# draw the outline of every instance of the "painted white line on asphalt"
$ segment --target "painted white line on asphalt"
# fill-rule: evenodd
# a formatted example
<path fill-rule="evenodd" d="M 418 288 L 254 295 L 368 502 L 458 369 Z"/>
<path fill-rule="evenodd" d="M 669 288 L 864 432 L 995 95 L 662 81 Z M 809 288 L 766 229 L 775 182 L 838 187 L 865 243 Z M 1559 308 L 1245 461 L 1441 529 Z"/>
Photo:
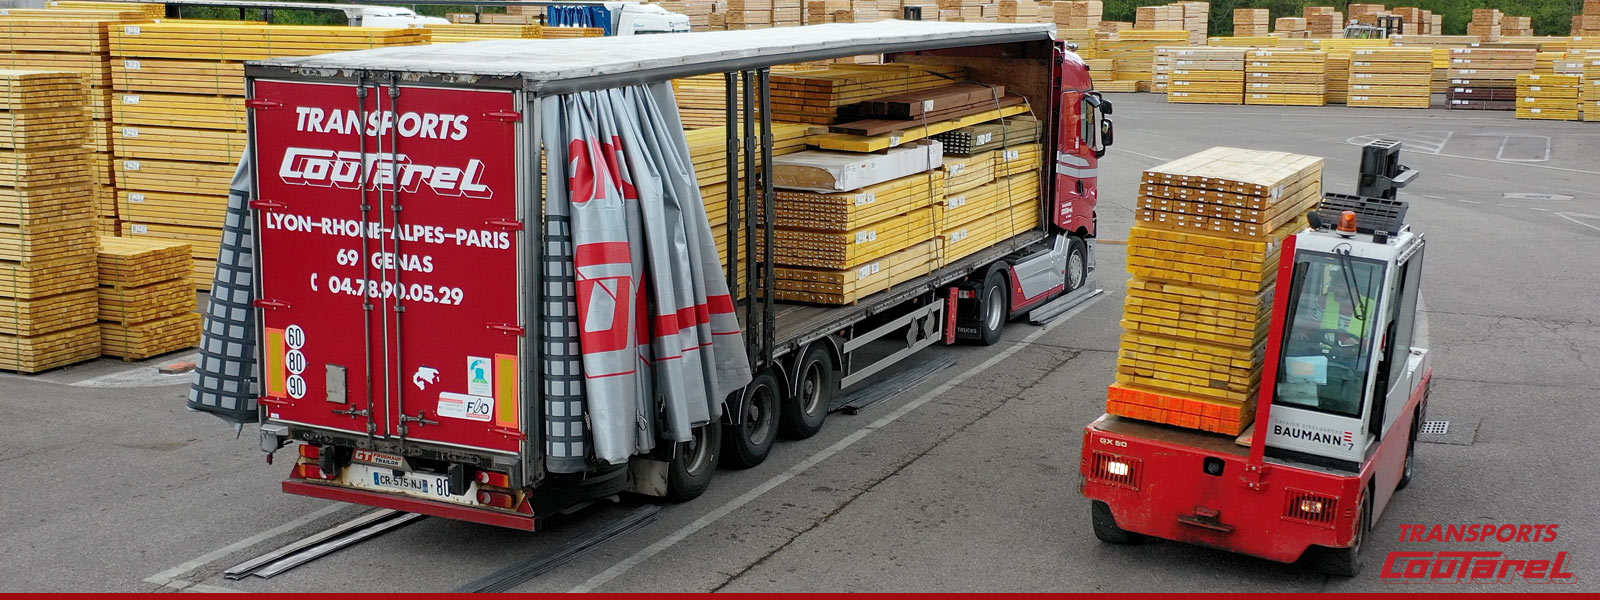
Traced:
<path fill-rule="evenodd" d="M 1576 217 L 1586 218 L 1600 220 L 1600 216 L 1574 213 L 1555 213 L 1556 215 L 1579 225 L 1600 231 L 1600 226 L 1598 226 L 1580 221 Z"/>
<path fill-rule="evenodd" d="M 1548 136 L 1530 135 L 1508 135 L 1504 137 L 1495 160 L 1515 162 L 1547 162 L 1550 156 L 1551 150 L 1551 138 Z M 1507 146 L 1513 137 L 1524 138 L 1543 138 L 1545 146 L 1543 152 L 1543 157 L 1539 158 L 1505 158 L 1503 155 Z"/>
<path fill-rule="evenodd" d="M 1530 211 L 1531 210 L 1536 211 L 1547 212 L 1550 210 L 1545 208 L 1532 207 L 1528 207 Z"/>
<path fill-rule="evenodd" d="M 1473 204 L 1481 204 L 1481 201 L 1475 201 L 1462 199 L 1458 199 L 1459 202 Z"/>
<path fill-rule="evenodd" d="M 1170 162 L 1171 159 L 1163 158 L 1120 148 L 1113 147 L 1112 150 L 1138 156 L 1162 162 Z"/>
<path fill-rule="evenodd" d="M 163 585 L 163 587 L 182 592 L 195 593 L 247 593 L 242 590 L 205 584 L 201 584 L 185 580 L 173 580 L 168 583 Z"/>
<path fill-rule="evenodd" d="M 167 570 L 146 578 L 145 582 L 164 586 L 177 581 L 179 577 L 186 575 L 198 568 L 236 552 L 303 526 L 347 507 L 344 503 L 335 503 L 281 525 L 206 554 Z"/>
<path fill-rule="evenodd" d="M 1449 154 L 1437 153 L 1433 156 L 1436 156 L 1491 163 L 1514 166 L 1543 169 L 1595 175 L 1600 175 L 1600 171 L 1591 171 L 1546 165 L 1507 161 Z M 1499 180 L 1490 180 L 1499 182 Z"/>
<path fill-rule="evenodd" d="M 1087 301 L 1039 328 L 1015 344 L 864 427 L 805 459 L 782 473 L 766 481 L 713 510 L 678 530 L 619 562 L 568 591 L 574 593 L 590 592 L 625 573 L 802 473 L 949 391 L 966 380 L 983 372 L 1029 346 L 1039 338 L 1061 324 L 1066 322 L 1107 295 L 1102 294 Z"/>

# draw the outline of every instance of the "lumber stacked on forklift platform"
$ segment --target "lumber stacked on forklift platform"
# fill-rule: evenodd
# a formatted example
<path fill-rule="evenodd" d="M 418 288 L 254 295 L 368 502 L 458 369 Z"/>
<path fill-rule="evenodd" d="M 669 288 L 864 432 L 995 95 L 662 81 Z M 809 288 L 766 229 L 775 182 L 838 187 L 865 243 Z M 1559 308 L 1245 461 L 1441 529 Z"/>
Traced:
<path fill-rule="evenodd" d="M 1327 54 L 1321 51 L 1261 50 L 1251 50 L 1245 57 L 1245 78 L 1244 103 L 1251 105 L 1275 105 L 1320 106 L 1326 104 L 1327 80 Z"/>
<path fill-rule="evenodd" d="M 247 114 L 244 108 L 243 61 L 283 56 L 301 56 L 339 51 L 428 43 L 430 33 L 425 28 L 362 28 L 342 26 L 306 26 L 177 21 L 172 22 L 111 25 L 107 38 L 112 61 L 114 167 L 117 175 L 117 205 L 122 235 L 188 242 L 195 258 L 190 282 L 198 289 L 209 289 L 213 279 L 229 185 L 246 143 Z"/>
<path fill-rule="evenodd" d="M 198 343 L 201 331 L 201 316 L 197 311 L 196 295 L 190 282 L 191 252 L 188 244 L 152 239 L 101 237 L 98 250 L 98 294 L 101 347 L 103 355 L 138 360 L 192 347 Z"/>
<path fill-rule="evenodd" d="M 1147 170 L 1142 177 L 1139 220 L 1129 234 L 1128 267 L 1130 273 L 1116 383 L 1109 388 L 1107 410 L 1111 414 L 1237 436 L 1253 419 L 1270 316 L 1270 299 L 1276 276 L 1281 240 L 1301 228 L 1304 212 L 1320 198 L 1322 159 L 1285 153 L 1217 147 Z"/>
<path fill-rule="evenodd" d="M 1580 116 L 1582 77 L 1578 75 L 1544 75 L 1524 74 L 1517 77 L 1516 119 L 1578 120 Z"/>
<path fill-rule="evenodd" d="M 1226 47 L 1195 47 L 1176 50 L 1173 54 L 1172 70 L 1167 95 L 1168 102 L 1177 103 L 1243 104 L 1245 73 L 1244 68 L 1246 49 Z"/>
<path fill-rule="evenodd" d="M 1389 47 L 1385 48 L 1362 48 L 1353 50 L 1351 54 L 1349 87 L 1346 105 L 1364 107 L 1413 108 L 1427 108 L 1431 105 L 1433 60 L 1433 50 L 1422 48 Z"/>
<path fill-rule="evenodd" d="M 87 360 L 99 356 L 99 332 L 94 321 L 96 301 L 93 284 L 95 224 L 91 149 L 82 144 L 90 126 L 88 86 L 79 72 L 0 70 L 0 369 L 32 373 Z"/>
<path fill-rule="evenodd" d="M 1530 49 L 1476 48 L 1449 48 L 1451 59 L 1449 73 L 1450 85 L 1447 90 L 1447 107 L 1453 109 L 1496 110 L 1516 110 L 1517 75 L 1532 73 L 1538 51 Z"/>

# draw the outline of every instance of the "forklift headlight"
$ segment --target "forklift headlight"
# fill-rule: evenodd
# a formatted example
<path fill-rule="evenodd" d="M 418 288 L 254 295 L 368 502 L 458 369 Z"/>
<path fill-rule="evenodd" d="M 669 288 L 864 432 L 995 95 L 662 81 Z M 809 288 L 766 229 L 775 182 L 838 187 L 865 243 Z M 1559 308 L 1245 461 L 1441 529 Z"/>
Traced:
<path fill-rule="evenodd" d="M 1322 513 L 1323 509 L 1323 504 L 1321 501 L 1309 499 L 1302 499 L 1298 505 L 1299 511 L 1312 515 L 1317 515 Z"/>
<path fill-rule="evenodd" d="M 1110 460 L 1105 463 L 1105 470 L 1111 475 L 1118 477 L 1127 477 L 1131 472 L 1131 467 L 1127 463 L 1115 460 Z"/>

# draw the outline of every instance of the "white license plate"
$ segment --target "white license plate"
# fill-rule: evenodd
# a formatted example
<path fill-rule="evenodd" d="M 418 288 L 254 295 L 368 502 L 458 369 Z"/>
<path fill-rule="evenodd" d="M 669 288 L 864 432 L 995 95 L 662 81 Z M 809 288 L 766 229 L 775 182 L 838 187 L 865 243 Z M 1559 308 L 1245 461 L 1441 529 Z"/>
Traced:
<path fill-rule="evenodd" d="M 402 471 L 354 463 L 346 468 L 339 482 L 352 487 L 377 491 L 402 494 L 422 498 L 468 505 L 479 505 L 476 500 L 478 484 L 470 481 L 465 494 L 453 495 L 449 493 L 448 476 Z"/>

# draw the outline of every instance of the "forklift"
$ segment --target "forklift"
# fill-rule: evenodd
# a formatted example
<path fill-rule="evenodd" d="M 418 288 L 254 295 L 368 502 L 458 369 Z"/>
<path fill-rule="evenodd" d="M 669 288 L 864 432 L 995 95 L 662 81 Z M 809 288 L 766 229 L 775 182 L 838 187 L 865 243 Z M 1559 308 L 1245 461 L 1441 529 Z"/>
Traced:
<path fill-rule="evenodd" d="M 1328 193 L 1307 216 L 1310 227 L 1283 240 L 1255 422 L 1236 438 L 1104 414 L 1086 427 L 1082 450 L 1080 490 L 1090 501 L 1093 533 L 1104 542 L 1129 543 L 1159 538 L 1232 551 L 1285 563 L 1308 560 L 1332 575 L 1353 576 L 1361 565 L 1363 541 L 1395 496 L 1413 477 L 1416 440 L 1426 413 L 1432 373 L 1426 322 L 1417 310 L 1425 246 L 1423 235 L 1405 221 L 1408 204 L 1396 198 L 1398 189 L 1414 180 L 1418 172 L 1399 164 L 1400 141 L 1375 140 L 1363 147 L 1356 194 Z"/>
<path fill-rule="evenodd" d="M 1404 33 L 1403 18 L 1397 15 L 1377 16 L 1377 22 L 1373 25 L 1363 24 L 1353 18 L 1343 32 L 1343 37 L 1347 39 L 1385 39 Z"/>

